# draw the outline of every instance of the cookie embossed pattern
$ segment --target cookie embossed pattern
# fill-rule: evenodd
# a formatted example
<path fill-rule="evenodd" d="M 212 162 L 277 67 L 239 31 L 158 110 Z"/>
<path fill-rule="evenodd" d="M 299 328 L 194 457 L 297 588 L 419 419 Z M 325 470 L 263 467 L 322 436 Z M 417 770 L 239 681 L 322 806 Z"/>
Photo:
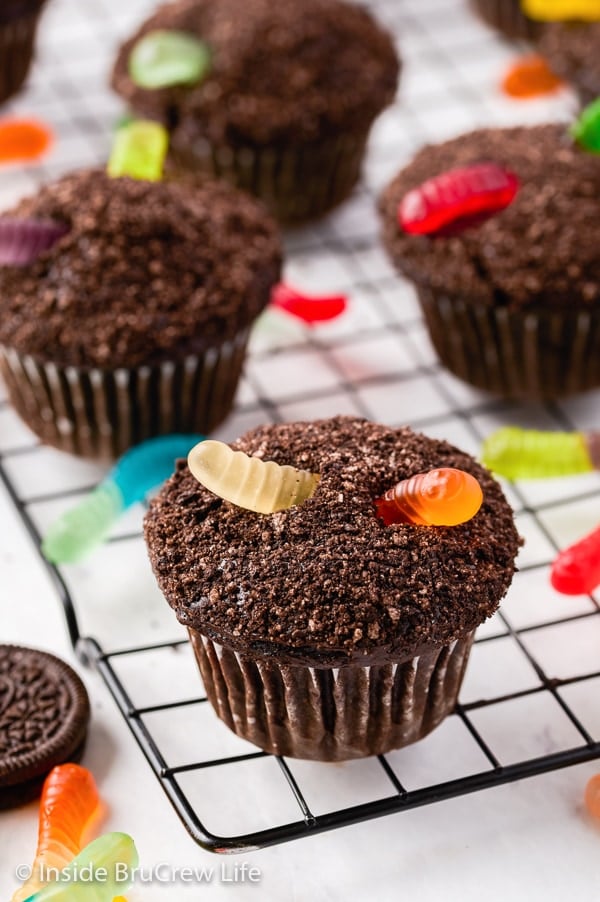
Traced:
<path fill-rule="evenodd" d="M 202 695 L 193 694 L 197 678 L 187 640 L 173 625 L 151 576 L 141 537 L 142 505 L 134 509 L 84 567 L 48 568 L 78 654 L 99 671 L 166 794 L 196 842 L 215 852 L 235 852 L 278 843 L 598 758 L 600 754 L 597 702 L 598 593 L 563 599 L 548 586 L 550 566 L 557 553 L 596 527 L 600 490 L 598 472 L 570 478 L 505 484 L 526 544 L 519 559 L 520 568 L 503 608 L 478 634 L 459 707 L 446 723 L 415 747 L 364 761 L 359 779 L 356 769 L 322 770 L 268 755 L 222 734 Z M 211 438 L 227 441 L 261 423 L 315 418 L 345 413 L 397 425 L 405 423 L 477 453 L 482 440 L 495 429 L 513 423 L 540 430 L 597 431 L 598 392 L 546 407 L 500 402 L 464 385 L 440 367 L 428 342 L 412 288 L 391 270 L 380 247 L 374 197 L 424 143 L 442 141 L 468 129 L 573 119 L 574 97 L 567 92 L 526 104 L 513 104 L 497 92 L 498 79 L 515 52 L 489 32 L 456 0 L 373 0 L 370 7 L 397 36 L 408 67 L 400 97 L 375 126 L 364 178 L 351 201 L 321 225 L 288 235 L 288 280 L 315 295 L 347 295 L 351 300 L 345 316 L 312 329 L 268 311 L 256 329 L 234 414 Z M 30 86 L 6 111 L 50 122 L 58 138 L 44 165 L 0 170 L 0 204 L 6 208 L 47 180 L 75 167 L 103 164 L 122 106 L 103 83 L 116 43 L 150 11 L 146 0 L 122 4 L 88 0 L 84 17 L 78 0 L 53 0 L 40 39 L 40 64 Z M 0 403 L 0 472 L 5 488 L 38 547 L 45 527 L 106 475 L 104 469 L 38 445 L 3 399 Z M 66 47 L 86 47 L 86 52 L 63 53 Z"/>

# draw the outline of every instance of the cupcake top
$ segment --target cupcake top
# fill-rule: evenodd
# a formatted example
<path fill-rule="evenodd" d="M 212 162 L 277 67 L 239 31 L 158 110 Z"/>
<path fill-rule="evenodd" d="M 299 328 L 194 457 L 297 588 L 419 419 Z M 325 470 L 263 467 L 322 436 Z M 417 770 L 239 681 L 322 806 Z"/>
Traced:
<path fill-rule="evenodd" d="M 378 26 L 366 11 L 340 0 L 245 0 L 241 8 L 238 0 L 181 0 L 162 6 L 119 51 L 111 83 L 135 110 L 165 123 L 177 133 L 183 129 L 186 139 L 264 144 L 307 142 L 350 127 L 357 130 L 370 122 L 392 99 L 396 89 L 399 66 L 390 36 Z M 129 56 L 138 39 L 150 31 L 167 29 L 186 32 L 203 40 L 211 52 L 211 66 L 207 76 L 197 85 L 148 90 L 136 86 L 129 76 Z"/>
<path fill-rule="evenodd" d="M 110 178 L 101 169 L 77 172 L 45 187 L 4 214 L 7 218 L 51 220 L 66 224 L 70 231 L 33 263 L 25 266 L 0 266 L 0 343 L 27 355 L 62 366 L 131 367 L 195 353 L 226 340 L 251 323 L 267 303 L 280 274 L 281 252 L 277 228 L 258 202 L 224 185 L 208 182 L 198 187 Z"/>
<path fill-rule="evenodd" d="M 539 49 L 557 75 L 572 83 L 582 94 L 585 100 L 590 102 L 600 95 L 600 22 L 593 23 L 546 23 L 540 37 L 538 44 Z"/>
<path fill-rule="evenodd" d="M 600 304 L 600 156 L 585 152 L 573 143 L 563 123 L 539 126 L 476 131 L 439 145 L 424 147 L 387 188 L 380 201 L 386 246 L 399 269 L 418 284 L 483 304 L 516 308 L 530 305 L 587 307 Z M 427 180 L 449 170 L 492 162 L 517 175 L 520 190 L 510 205 L 482 223 L 449 237 L 409 235 L 398 225 L 398 206 L 406 194 Z"/>
<path fill-rule="evenodd" d="M 315 494 L 300 505 L 269 515 L 256 514 L 219 499 L 199 484 L 183 462 L 152 503 L 144 525 L 151 562 L 160 586 L 181 623 L 245 654 L 276 655 L 278 662 L 333 666 L 356 661 L 366 664 L 409 658 L 426 646 L 444 644 L 469 632 L 494 612 L 510 584 L 519 543 L 510 508 L 497 482 L 471 457 L 448 444 L 412 432 L 409 428 L 393 429 L 350 417 L 337 417 L 329 420 L 266 426 L 250 431 L 231 446 L 239 451 L 321 474 Z M 374 500 L 399 480 L 439 467 L 457 467 L 477 477 L 485 494 L 482 507 L 471 521 L 451 528 L 399 524 L 387 526 L 376 516 Z"/>

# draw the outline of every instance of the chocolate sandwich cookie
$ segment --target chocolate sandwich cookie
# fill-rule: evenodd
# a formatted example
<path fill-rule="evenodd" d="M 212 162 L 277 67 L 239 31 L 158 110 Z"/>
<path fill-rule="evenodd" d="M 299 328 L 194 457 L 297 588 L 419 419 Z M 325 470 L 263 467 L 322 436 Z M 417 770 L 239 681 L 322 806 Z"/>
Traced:
<path fill-rule="evenodd" d="M 55 656 L 33 649 L 10 645 L 0 645 L 0 810 L 23 804 L 33 798 L 40 792 L 44 779 L 54 766 L 70 761 L 79 761 L 83 753 L 90 714 L 89 700 L 85 687 L 72 668 Z"/>

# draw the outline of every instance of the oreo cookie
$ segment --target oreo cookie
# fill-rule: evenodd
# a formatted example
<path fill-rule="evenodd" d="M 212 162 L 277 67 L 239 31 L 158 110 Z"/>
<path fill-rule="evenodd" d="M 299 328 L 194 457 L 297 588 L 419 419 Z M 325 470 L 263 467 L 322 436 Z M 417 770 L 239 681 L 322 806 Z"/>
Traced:
<path fill-rule="evenodd" d="M 54 766 L 70 761 L 78 762 L 83 754 L 90 714 L 89 698 L 83 683 L 71 667 L 55 656 L 38 650 L 10 645 L 0 645 L 0 810 L 26 803 L 39 794 L 46 776 Z"/>

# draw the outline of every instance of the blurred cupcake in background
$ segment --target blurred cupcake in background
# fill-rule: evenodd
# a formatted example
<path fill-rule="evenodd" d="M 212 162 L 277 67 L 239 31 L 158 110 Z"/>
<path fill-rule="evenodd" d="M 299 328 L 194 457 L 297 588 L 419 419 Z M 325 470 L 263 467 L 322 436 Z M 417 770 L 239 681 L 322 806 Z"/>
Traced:
<path fill-rule="evenodd" d="M 27 76 L 33 58 L 35 38 L 40 15 L 46 0 L 1 0 L 0 5 L 0 103 L 8 99 L 19 91 Z"/>
<path fill-rule="evenodd" d="M 135 113 L 162 121 L 171 131 L 170 171 L 177 175 L 209 175 L 222 177 L 260 197 L 281 221 L 294 222 L 319 217 L 348 197 L 358 179 L 372 122 L 394 98 L 400 67 L 392 39 L 365 10 L 340 0 L 247 0 L 241 8 L 238 0 L 179 0 L 161 7 L 119 51 L 111 82 Z"/>
<path fill-rule="evenodd" d="M 44 442 L 75 454 L 110 459 L 148 437 L 175 432 L 204 433 L 215 427 L 230 411 L 242 368 L 250 327 L 268 302 L 280 275 L 281 249 L 276 226 L 258 202 L 222 183 L 205 183 L 194 187 L 110 175 L 96 169 L 77 172 L 50 184 L 0 217 L 0 331 L 0 368 L 15 409 Z M 51 241 L 42 240 L 49 229 Z M 37 241 L 36 254 L 28 254 Z"/>
<path fill-rule="evenodd" d="M 432 341 L 442 363 L 465 382 L 507 398 L 536 400 L 557 398 L 600 386 L 600 156 L 577 145 L 562 123 L 540 126 L 476 131 L 436 146 L 426 146 L 386 189 L 380 202 L 386 248 L 398 269 L 415 285 Z"/>

